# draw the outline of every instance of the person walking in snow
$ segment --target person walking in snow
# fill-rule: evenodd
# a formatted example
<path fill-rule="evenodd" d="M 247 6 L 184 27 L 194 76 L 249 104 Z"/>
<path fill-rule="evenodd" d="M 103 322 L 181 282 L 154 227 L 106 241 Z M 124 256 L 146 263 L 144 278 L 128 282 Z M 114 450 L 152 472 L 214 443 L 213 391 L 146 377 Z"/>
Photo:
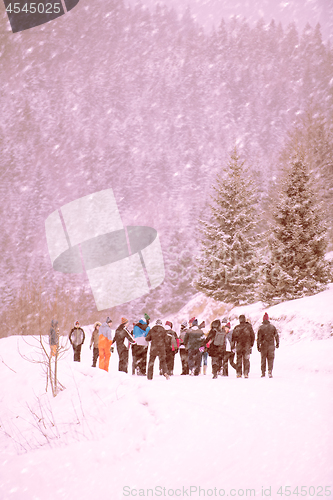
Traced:
<path fill-rule="evenodd" d="M 227 326 L 227 321 L 221 325 L 221 322 L 218 318 L 211 323 L 211 327 L 209 332 L 202 344 L 202 349 L 209 342 L 208 354 L 212 359 L 212 367 L 213 379 L 217 379 L 219 373 L 221 369 L 224 356 L 225 352 L 225 341 L 226 335 L 229 330 Z"/>
<path fill-rule="evenodd" d="M 234 362 L 234 358 L 235 354 L 232 350 L 232 336 L 233 330 L 229 329 L 231 328 L 230 322 L 227 322 L 225 326 L 230 330 L 226 333 L 225 343 L 226 342 L 225 350 L 223 360 L 223 365 L 222 376 L 228 376 L 228 367 L 229 363 L 236 371 L 236 365 Z"/>
<path fill-rule="evenodd" d="M 266 360 L 268 367 L 268 374 L 271 379 L 275 354 L 275 348 L 279 348 L 279 336 L 277 332 L 276 327 L 270 323 L 268 314 L 266 312 L 263 317 L 263 324 L 259 327 L 258 331 L 257 340 L 257 348 L 261 355 L 261 377 L 265 377 L 266 367 Z"/>
<path fill-rule="evenodd" d="M 146 337 L 146 342 L 151 342 L 149 359 L 147 376 L 148 380 L 153 380 L 154 362 L 158 355 L 161 368 L 165 377 L 169 379 L 166 362 L 165 346 L 166 338 L 166 330 L 162 327 L 162 322 L 159 318 L 155 325 L 151 328 Z"/>
<path fill-rule="evenodd" d="M 99 338 L 99 368 L 108 371 L 110 358 L 111 357 L 112 335 L 111 327 L 112 321 L 108 316 L 106 320 L 100 327 L 99 330 L 100 335 Z"/>
<path fill-rule="evenodd" d="M 239 315 L 239 324 L 234 328 L 232 336 L 232 346 L 236 351 L 237 356 L 236 365 L 237 378 L 241 378 L 243 373 L 245 378 L 248 378 L 250 369 L 250 356 L 255 339 L 255 335 L 251 324 L 246 321 L 245 315 Z"/>
<path fill-rule="evenodd" d="M 201 356 L 201 351 L 199 350 L 203 339 L 205 339 L 204 333 L 198 326 L 198 319 L 193 319 L 189 322 L 193 326 L 187 330 L 185 335 L 184 342 L 188 349 L 188 363 L 191 376 L 192 375 L 198 376 L 200 372 Z"/>
<path fill-rule="evenodd" d="M 74 322 L 74 326 L 71 330 L 69 336 L 69 340 L 73 348 L 74 354 L 74 361 L 80 362 L 81 353 L 81 349 L 83 344 L 85 340 L 85 333 L 81 327 L 80 326 L 79 321 Z"/>
<path fill-rule="evenodd" d="M 51 326 L 49 334 L 50 353 L 50 357 L 55 356 L 56 356 L 57 350 L 59 346 L 59 336 L 58 321 L 52 319 L 51 322 Z"/>
<path fill-rule="evenodd" d="M 101 323 L 97 321 L 94 325 L 94 329 L 92 333 L 90 344 L 90 350 L 92 346 L 93 348 L 93 356 L 92 367 L 96 367 L 97 360 L 99 355 L 99 334 L 100 336 L 99 328 L 101 325 Z"/>
<path fill-rule="evenodd" d="M 189 373 L 188 360 L 188 350 L 184 343 L 184 339 L 186 334 L 187 328 L 187 322 L 186 320 L 182 322 L 180 330 L 179 339 L 179 350 L 181 361 L 182 367 L 182 371 L 181 375 L 188 375 Z"/>
<path fill-rule="evenodd" d="M 201 357 L 200 372 L 201 374 L 201 368 L 202 366 L 203 375 L 206 375 L 207 371 L 208 357 L 208 345 L 206 344 L 203 349 L 201 347 L 200 349 L 201 353 Z M 205 327 L 205 321 L 204 321 L 199 325 L 199 329 L 202 329 L 202 331 Z M 205 332 L 203 332 L 205 336 L 207 336 Z"/>
<path fill-rule="evenodd" d="M 126 326 L 128 324 L 128 320 L 122 316 L 121 323 L 116 330 L 114 340 L 113 338 L 113 343 L 116 343 L 119 360 L 118 370 L 127 373 L 128 367 L 128 353 L 129 349 L 124 343 L 126 338 L 130 344 L 135 344 L 135 340 Z"/>
<path fill-rule="evenodd" d="M 172 329 L 173 325 L 171 321 L 166 321 L 165 326 L 166 334 L 166 341 L 165 345 L 166 353 L 166 361 L 167 365 L 168 373 L 171 377 L 173 375 L 174 365 L 175 356 L 178 351 L 179 341 L 176 332 Z"/>
<path fill-rule="evenodd" d="M 136 374 L 142 376 L 146 376 L 147 364 L 148 342 L 146 341 L 146 337 L 150 329 L 149 322 L 150 318 L 148 314 L 145 313 L 144 316 L 138 323 L 134 325 L 133 332 L 133 336 L 136 343 L 132 347 L 132 374 Z"/>

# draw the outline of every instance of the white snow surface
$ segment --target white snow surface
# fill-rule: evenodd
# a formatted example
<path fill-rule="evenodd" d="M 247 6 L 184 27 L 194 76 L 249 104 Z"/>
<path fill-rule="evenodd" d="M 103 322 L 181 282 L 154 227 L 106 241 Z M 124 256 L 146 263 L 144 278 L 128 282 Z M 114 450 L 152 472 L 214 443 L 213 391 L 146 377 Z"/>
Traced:
<path fill-rule="evenodd" d="M 245 306 L 233 307 L 232 305 L 221 303 L 207 297 L 200 293 L 196 294 L 193 298 L 176 316 L 177 322 L 180 323 L 184 320 L 194 316 L 198 318 L 199 322 L 205 320 L 207 329 L 213 319 L 225 317 L 231 320 L 232 327 L 238 323 L 238 318 L 240 314 L 245 314 L 247 320 L 251 322 L 256 331 L 262 322 L 263 314 L 267 312 L 271 321 L 277 328 L 279 333 L 286 343 L 294 343 L 302 338 L 307 339 L 326 339 L 332 337 L 333 333 L 333 283 L 330 283 L 326 290 L 315 295 L 281 303 L 271 307 L 267 307 L 261 302 Z"/>
<path fill-rule="evenodd" d="M 158 361 L 155 361 L 154 381 L 118 372 L 118 356 L 112 353 L 109 373 L 91 367 L 92 353 L 89 349 L 91 326 L 85 327 L 86 339 L 82 350 L 81 363 L 74 363 L 71 348 L 59 363 L 59 380 L 66 387 L 54 398 L 45 389 L 45 378 L 40 364 L 32 363 L 21 357 L 18 351 L 36 360 L 39 355 L 33 338 L 13 337 L 0 339 L 0 374 L 1 378 L 0 403 L 0 500 L 45 500 L 68 499 L 75 500 L 171 497 L 199 499 L 209 497 L 256 497 L 285 498 L 278 493 L 290 485 L 293 499 L 302 489 L 305 498 L 323 496 L 332 499 L 333 489 L 332 419 L 333 401 L 333 337 L 317 331 L 319 339 L 314 339 L 314 325 L 328 325 L 333 319 L 332 305 L 333 291 L 333 287 L 313 297 L 282 303 L 267 310 L 282 336 L 280 348 L 276 350 L 273 379 L 260 378 L 260 353 L 252 349 L 250 379 L 236 379 L 235 371 L 229 366 L 229 376 L 212 380 L 210 361 L 206 375 L 195 377 L 181 375 L 180 355 L 176 355 L 175 374 L 169 381 L 158 375 Z M 242 310 L 257 328 L 264 309 L 258 304 Z M 199 319 L 206 319 L 204 308 Z M 293 334 L 287 333 L 293 324 Z M 240 312 L 232 309 L 235 316 Z"/>

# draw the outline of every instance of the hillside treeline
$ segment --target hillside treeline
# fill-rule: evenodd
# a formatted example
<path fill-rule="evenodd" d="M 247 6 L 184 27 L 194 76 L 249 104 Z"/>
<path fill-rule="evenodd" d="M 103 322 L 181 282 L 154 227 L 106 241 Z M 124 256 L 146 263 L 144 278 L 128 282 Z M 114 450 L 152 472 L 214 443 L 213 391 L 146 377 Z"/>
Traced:
<path fill-rule="evenodd" d="M 205 214 L 213 182 L 235 144 L 252 172 L 268 220 L 271 196 L 278 187 L 283 167 L 296 144 L 305 150 L 317 179 L 319 196 L 323 199 L 332 219 L 333 161 L 332 121 L 333 53 L 329 45 L 323 43 L 319 26 L 309 27 L 300 34 L 293 23 L 286 27 L 262 20 L 253 28 L 244 20 L 222 21 L 218 29 L 207 33 L 192 19 L 189 10 L 179 19 L 174 11 L 160 6 L 151 11 L 141 6 L 127 7 L 120 1 L 82 1 L 71 13 L 43 26 L 13 35 L 10 31 L 0 33 L 0 63 L 1 81 L 0 104 L 1 221 L 1 302 L 4 330 L 20 322 L 27 325 L 26 314 L 42 314 L 48 324 L 50 311 L 56 307 L 59 315 L 81 316 L 86 321 L 99 319 L 86 277 L 82 275 L 61 275 L 52 269 L 47 249 L 44 222 L 49 214 L 72 200 L 103 189 L 113 188 L 124 224 L 152 225 L 159 231 L 166 264 L 165 283 L 148 296 L 104 314 L 141 316 L 143 309 L 160 315 L 177 309 L 195 292 L 191 286 L 193 257 L 197 250 L 200 232 L 197 220 Z M 42 313 L 37 306 L 42 292 L 45 306 Z M 67 303 L 61 314 L 61 300 Z"/>

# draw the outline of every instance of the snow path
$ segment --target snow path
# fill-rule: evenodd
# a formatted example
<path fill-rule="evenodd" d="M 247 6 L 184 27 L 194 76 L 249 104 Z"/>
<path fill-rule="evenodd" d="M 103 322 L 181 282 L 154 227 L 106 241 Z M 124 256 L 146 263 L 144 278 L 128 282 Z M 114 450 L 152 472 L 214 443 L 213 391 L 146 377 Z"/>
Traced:
<path fill-rule="evenodd" d="M 282 498 L 277 493 L 279 486 L 314 486 L 319 494 L 319 486 L 332 486 L 333 470 L 333 428 L 331 424 L 333 405 L 332 368 L 333 338 L 325 341 L 299 342 L 291 346 L 282 346 L 277 350 L 273 379 L 260 379 L 260 354 L 252 350 L 250 379 L 236 379 L 234 370 L 230 368 L 229 377 L 212 381 L 210 367 L 206 376 L 193 377 L 176 375 L 168 381 L 156 374 L 152 382 L 142 378 L 117 373 L 117 356 L 113 355 L 109 374 L 90 367 L 91 351 L 85 346 L 80 364 L 72 362 L 69 354 L 66 368 L 76 382 L 70 387 L 66 378 L 66 389 L 49 404 L 62 415 L 70 409 L 68 393 L 74 403 L 79 388 L 80 400 L 85 422 L 77 425 L 84 435 L 75 442 L 60 442 L 18 455 L 8 448 L 1 451 L 0 500 L 31 500 L 89 500 L 94 498 L 119 499 L 136 496 L 155 498 L 175 496 L 198 499 L 207 496 L 224 496 L 250 496 L 250 489 L 255 489 L 255 496 L 262 496 L 262 487 L 276 499 Z M 18 360 L 10 350 L 16 345 L 12 339 L 1 339 L 2 358 L 17 374 L 1 363 L 0 369 L 1 379 L 11 383 L 11 391 L 1 391 L 1 418 L 8 427 L 8 410 L 11 405 L 17 410 L 20 402 L 15 399 L 17 393 L 22 399 L 21 376 L 37 385 L 35 366 Z M 181 373 L 179 355 L 176 359 L 175 374 Z"/>

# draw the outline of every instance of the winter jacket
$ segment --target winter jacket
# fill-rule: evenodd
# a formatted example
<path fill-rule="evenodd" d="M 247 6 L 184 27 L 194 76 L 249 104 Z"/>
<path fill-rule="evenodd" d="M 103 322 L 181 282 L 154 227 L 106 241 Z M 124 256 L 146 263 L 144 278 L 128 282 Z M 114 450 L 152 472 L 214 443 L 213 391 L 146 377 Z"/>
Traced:
<path fill-rule="evenodd" d="M 207 338 L 205 339 L 204 344 L 205 346 L 209 342 L 210 344 L 208 350 L 209 356 L 214 357 L 222 356 L 225 351 L 226 331 L 224 327 L 220 328 L 216 328 L 213 324 L 212 327 L 208 334 Z"/>
<path fill-rule="evenodd" d="M 49 344 L 52 345 L 57 345 L 58 343 L 58 336 L 56 330 L 57 330 L 58 322 L 57 320 L 53 320 L 52 318 L 51 325 L 51 326 L 49 334 Z"/>
<path fill-rule="evenodd" d="M 151 351 L 164 351 L 165 353 L 165 348 L 166 336 L 167 334 L 165 329 L 160 325 L 156 325 L 151 328 L 146 337 L 147 342 L 151 341 Z"/>
<path fill-rule="evenodd" d="M 199 349 L 203 340 L 205 339 L 205 336 L 202 330 L 197 327 L 199 326 L 193 326 L 193 327 L 187 330 L 185 336 L 184 340 L 184 344 L 189 348 L 187 349 Z"/>
<path fill-rule="evenodd" d="M 117 343 L 117 350 L 118 352 L 123 349 L 127 349 L 127 348 L 124 343 L 125 338 L 127 338 L 130 343 L 134 345 L 135 341 L 133 337 L 127 328 L 125 324 L 120 324 L 116 330 L 114 340 L 113 338 L 113 343 Z"/>
<path fill-rule="evenodd" d="M 150 327 L 148 325 L 144 320 L 140 320 L 134 327 L 133 331 L 133 335 L 134 339 L 138 346 L 139 345 L 144 346 L 148 346 L 148 344 L 146 340 L 146 337 L 149 331 L 150 331 Z"/>
<path fill-rule="evenodd" d="M 100 327 L 99 331 L 100 335 L 102 335 L 108 339 L 108 340 L 112 340 L 112 331 L 111 329 L 105 321 Z"/>
<path fill-rule="evenodd" d="M 255 340 L 255 335 L 252 326 L 249 322 L 244 321 L 239 324 L 234 328 L 232 336 L 232 345 L 233 349 L 236 345 L 236 350 L 240 350 L 246 348 L 252 348 Z"/>
<path fill-rule="evenodd" d="M 182 325 L 180 330 L 179 339 L 179 348 L 182 350 L 187 350 L 187 348 L 184 343 L 185 336 L 187 331 L 187 328 Z"/>
<path fill-rule="evenodd" d="M 257 345 L 259 351 L 263 347 L 275 347 L 275 342 L 277 347 L 279 347 L 279 336 L 277 332 L 276 327 L 269 322 L 269 320 L 264 320 L 262 325 L 258 328 Z"/>
<path fill-rule="evenodd" d="M 78 346 L 83 344 L 85 340 L 85 334 L 82 328 L 80 327 L 73 327 L 70 332 L 69 336 L 69 340 L 72 345 L 74 346 Z"/>
<path fill-rule="evenodd" d="M 100 334 L 99 329 L 97 329 L 95 328 L 92 334 L 90 344 L 90 349 L 93 345 L 93 348 L 98 348 L 99 340 L 99 336 Z"/>

